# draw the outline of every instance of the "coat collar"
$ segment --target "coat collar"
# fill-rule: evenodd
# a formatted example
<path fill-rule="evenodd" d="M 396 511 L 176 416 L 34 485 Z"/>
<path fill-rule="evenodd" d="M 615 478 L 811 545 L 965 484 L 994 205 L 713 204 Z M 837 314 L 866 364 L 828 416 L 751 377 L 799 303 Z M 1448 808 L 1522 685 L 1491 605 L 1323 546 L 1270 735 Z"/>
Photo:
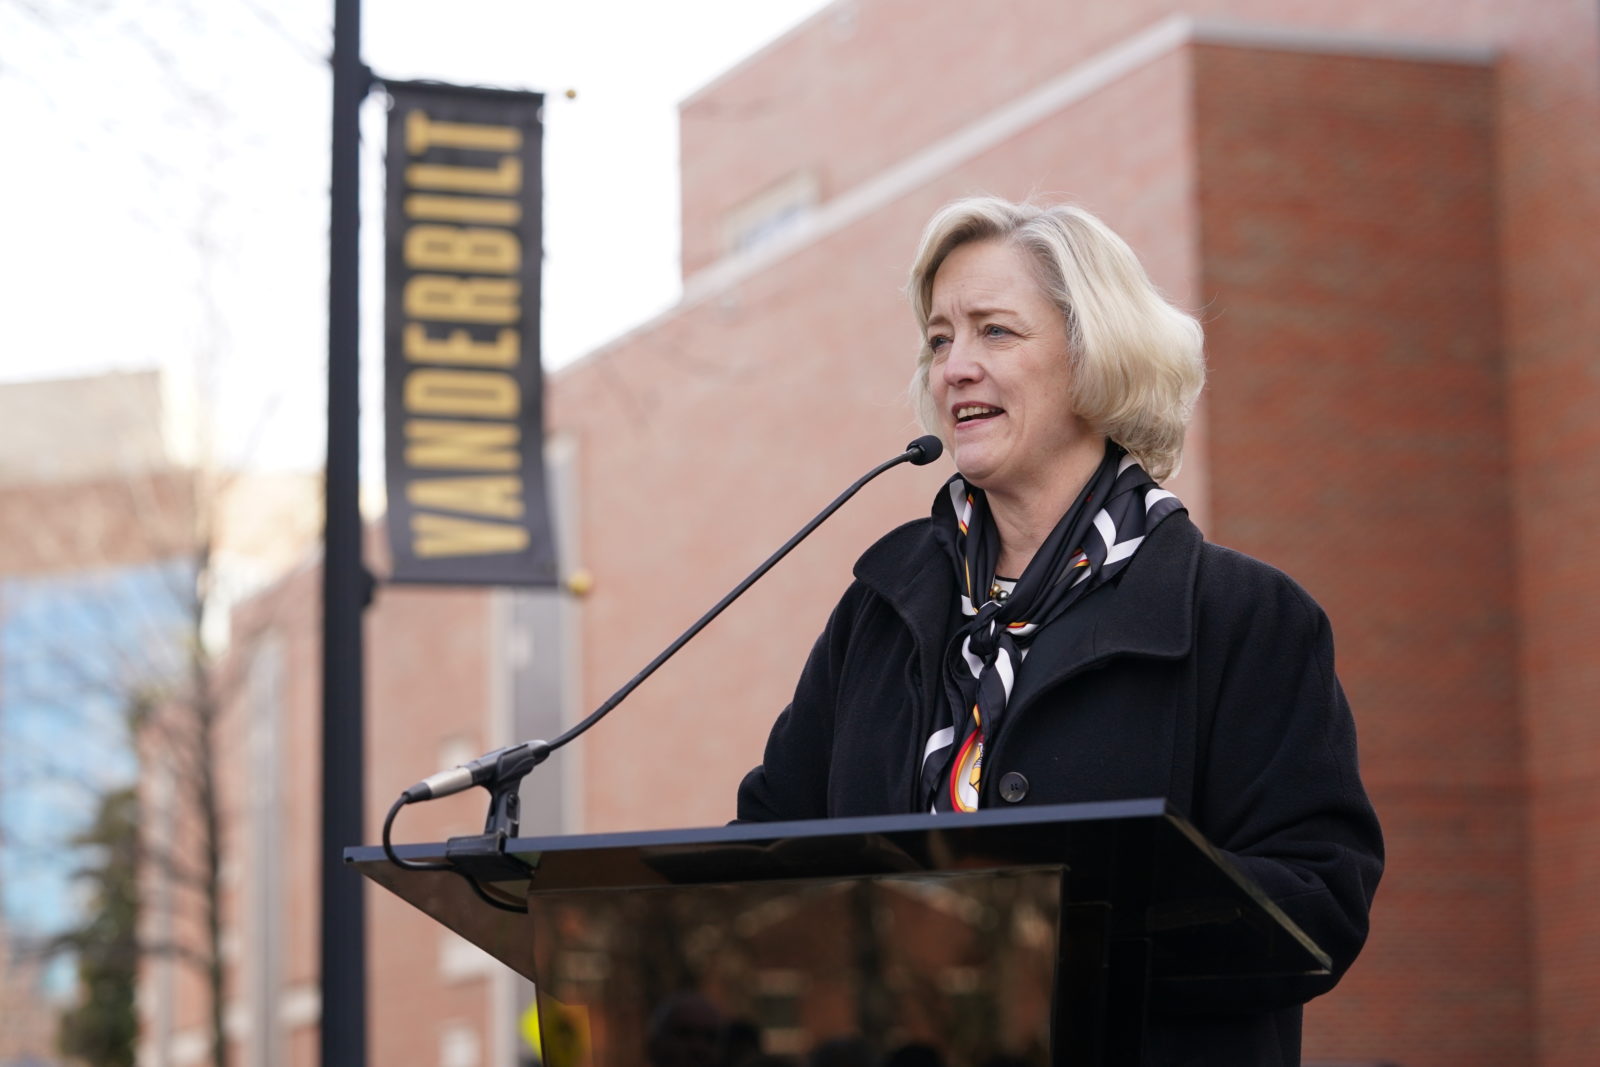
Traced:
<path fill-rule="evenodd" d="M 1036 635 L 1010 701 L 1015 707 L 1072 675 L 1118 656 L 1142 656 L 1168 660 L 1184 657 L 1192 648 L 1196 576 L 1203 537 L 1183 511 L 1162 520 L 1117 579 L 1090 594 Z M 954 605 L 955 581 L 948 561 L 932 534 L 932 520 L 924 519 L 900 527 L 872 546 L 858 561 L 854 573 L 861 582 L 891 604 L 910 628 L 922 653 L 924 674 L 937 670 Z"/>

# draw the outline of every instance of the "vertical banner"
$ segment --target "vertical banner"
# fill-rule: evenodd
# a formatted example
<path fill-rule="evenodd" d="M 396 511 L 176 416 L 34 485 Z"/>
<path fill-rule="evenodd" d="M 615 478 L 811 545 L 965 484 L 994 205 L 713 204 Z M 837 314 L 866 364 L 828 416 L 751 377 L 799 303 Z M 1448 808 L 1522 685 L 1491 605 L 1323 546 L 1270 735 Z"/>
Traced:
<path fill-rule="evenodd" d="M 542 94 L 421 83 L 384 83 L 393 101 L 388 125 L 386 231 L 386 439 L 388 528 L 395 582 L 553 586 L 558 571 L 546 501 L 543 455 L 540 322 Z"/>

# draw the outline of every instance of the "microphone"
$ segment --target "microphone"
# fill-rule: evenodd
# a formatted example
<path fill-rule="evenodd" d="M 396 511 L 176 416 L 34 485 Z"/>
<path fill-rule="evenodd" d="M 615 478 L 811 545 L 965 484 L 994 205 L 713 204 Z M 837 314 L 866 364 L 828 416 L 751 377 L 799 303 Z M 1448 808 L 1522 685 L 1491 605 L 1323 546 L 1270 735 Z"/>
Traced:
<path fill-rule="evenodd" d="M 935 435 L 929 434 L 918 438 L 909 443 L 906 450 L 909 462 L 916 466 L 926 465 L 936 460 L 943 454 L 943 444 L 940 438 Z"/>
<path fill-rule="evenodd" d="M 404 790 L 389 814 L 384 826 L 384 846 L 391 859 L 400 865 L 389 844 L 389 831 L 395 815 L 404 804 L 446 796 L 482 784 L 498 799 L 500 794 L 559 749 L 595 725 L 768 571 L 870 481 L 898 464 L 927 465 L 940 457 L 944 446 L 936 435 L 925 435 L 909 443 L 902 453 L 878 465 L 858 479 L 606 701 L 583 720 L 551 741 L 533 740 L 497 749 L 460 766 L 436 773 Z M 515 822 L 499 828 L 508 836 L 516 836 Z"/>
<path fill-rule="evenodd" d="M 510 775 L 521 777 L 548 757 L 551 747 L 542 741 L 533 741 L 503 747 L 456 767 L 433 774 L 403 791 L 402 798 L 408 803 L 439 798 Z M 526 760 L 527 767 L 520 766 Z"/>

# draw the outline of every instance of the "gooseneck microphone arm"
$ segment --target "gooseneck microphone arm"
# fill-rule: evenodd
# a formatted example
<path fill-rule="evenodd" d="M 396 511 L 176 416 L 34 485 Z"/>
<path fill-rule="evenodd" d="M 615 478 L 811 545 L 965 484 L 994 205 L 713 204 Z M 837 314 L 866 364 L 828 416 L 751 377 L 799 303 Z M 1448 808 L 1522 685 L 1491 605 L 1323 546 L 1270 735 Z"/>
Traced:
<path fill-rule="evenodd" d="M 513 785 L 556 751 L 592 728 L 649 677 L 869 482 L 896 465 L 908 462 L 921 466 L 935 461 L 942 453 L 943 445 L 937 436 L 927 435 L 912 441 L 902 453 L 876 466 L 853 483 L 592 713 L 551 741 L 533 740 L 501 748 L 460 766 L 435 774 L 405 790 L 390 811 L 383 827 L 383 847 L 392 863 L 410 869 L 457 869 L 450 864 L 415 864 L 398 858 L 390 843 L 390 830 L 397 812 L 406 804 L 456 793 L 477 784 L 487 787 L 494 799 L 485 833 L 500 839 L 515 835 L 517 827 L 516 793 Z"/>
<path fill-rule="evenodd" d="M 903 453 L 880 464 L 856 481 L 759 566 L 588 717 L 549 743 L 550 751 L 558 749 L 588 730 L 631 694 L 638 686 L 668 660 L 871 480 L 893 467 L 905 462 L 923 466 L 939 457 L 943 446 L 937 437 L 930 435 L 912 442 Z"/>

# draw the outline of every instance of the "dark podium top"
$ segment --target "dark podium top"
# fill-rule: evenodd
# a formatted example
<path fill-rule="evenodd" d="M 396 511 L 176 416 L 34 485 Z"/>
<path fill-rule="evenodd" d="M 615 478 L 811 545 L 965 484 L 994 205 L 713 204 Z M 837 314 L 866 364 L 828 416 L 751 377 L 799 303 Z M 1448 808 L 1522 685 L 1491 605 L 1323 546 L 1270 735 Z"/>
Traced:
<path fill-rule="evenodd" d="M 585 1063 L 637 1062 L 652 1008 L 680 988 L 715 988 L 731 1014 L 769 1015 L 768 1033 L 845 1026 L 886 1044 L 952 1027 L 973 990 L 985 991 L 1004 960 L 1007 1009 L 982 1008 L 999 1029 L 962 1050 L 1055 1046 L 1060 1063 L 1066 1015 L 1090 1011 L 1138 1028 L 1146 992 L 1164 984 L 1325 973 L 1330 960 L 1267 896 L 1159 799 L 1143 800 L 626 833 L 512 839 L 505 850 L 527 868 L 494 871 L 484 880 L 489 893 L 529 908 L 523 915 L 487 905 L 458 874 L 396 869 L 375 846 L 347 849 L 346 862 L 538 985 L 541 999 L 584 1006 Z M 398 846 L 407 860 L 444 860 L 445 844 Z M 857 990 L 834 1005 L 802 991 L 830 984 Z M 770 993 L 771 974 L 809 975 Z M 888 895 L 852 896 L 865 886 Z M 1027 990 L 1044 1007 L 1027 1009 Z M 1088 1053 L 1071 1062 L 1102 1062 Z"/>

